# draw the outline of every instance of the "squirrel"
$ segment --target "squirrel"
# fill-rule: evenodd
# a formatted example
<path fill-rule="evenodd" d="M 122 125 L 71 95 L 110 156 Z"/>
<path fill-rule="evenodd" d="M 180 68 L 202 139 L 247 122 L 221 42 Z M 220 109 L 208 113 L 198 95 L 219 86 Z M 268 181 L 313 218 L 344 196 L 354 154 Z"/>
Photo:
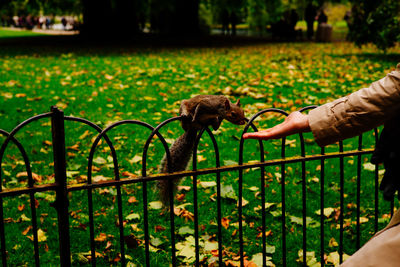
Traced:
<path fill-rule="evenodd" d="M 234 124 L 239 125 L 243 125 L 247 122 L 243 110 L 240 106 L 240 98 L 234 105 L 226 96 L 220 95 L 198 95 L 193 98 L 182 100 L 179 111 L 181 118 L 181 126 L 185 132 L 175 140 L 169 149 L 171 158 L 171 172 L 176 172 L 185 170 L 192 156 L 194 145 L 198 131 L 203 128 L 211 125 L 215 131 L 220 127 L 221 122 L 225 119 Z M 173 180 L 173 188 L 169 190 L 168 180 L 164 179 L 157 182 L 157 189 L 159 193 L 161 201 L 165 207 L 168 207 L 170 190 L 176 191 L 180 178 Z M 159 172 L 167 174 L 168 170 L 166 155 L 164 155 L 160 165 Z"/>

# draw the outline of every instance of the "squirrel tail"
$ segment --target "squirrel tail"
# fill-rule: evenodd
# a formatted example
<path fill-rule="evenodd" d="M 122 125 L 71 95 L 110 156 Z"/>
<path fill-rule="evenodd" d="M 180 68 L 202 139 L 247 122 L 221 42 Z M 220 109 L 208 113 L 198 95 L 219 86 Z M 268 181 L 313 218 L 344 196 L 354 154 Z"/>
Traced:
<path fill-rule="evenodd" d="M 197 134 L 197 130 L 193 129 L 189 129 L 176 139 L 169 149 L 170 153 L 171 161 L 171 168 L 172 169 L 168 170 L 167 158 L 165 154 L 160 164 L 159 173 L 163 173 L 183 171 L 185 170 L 192 156 L 194 144 L 196 139 Z M 172 181 L 172 189 L 170 187 L 168 179 L 158 180 L 157 185 L 157 190 L 160 196 L 160 201 L 165 205 L 163 206 L 169 207 L 169 198 L 171 190 L 175 192 L 178 184 L 181 178 L 177 178 Z"/>

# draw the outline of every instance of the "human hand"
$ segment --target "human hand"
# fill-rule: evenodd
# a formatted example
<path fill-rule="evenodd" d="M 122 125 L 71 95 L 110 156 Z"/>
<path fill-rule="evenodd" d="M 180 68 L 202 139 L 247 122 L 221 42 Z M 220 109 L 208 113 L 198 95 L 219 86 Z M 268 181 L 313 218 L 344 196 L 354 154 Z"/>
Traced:
<path fill-rule="evenodd" d="M 243 136 L 244 139 L 256 139 L 263 140 L 274 139 L 278 139 L 290 135 L 298 133 L 310 131 L 309 121 L 308 119 L 308 115 L 303 114 L 298 111 L 295 111 L 285 118 L 284 122 L 273 127 L 268 129 L 252 133 L 245 133 Z"/>

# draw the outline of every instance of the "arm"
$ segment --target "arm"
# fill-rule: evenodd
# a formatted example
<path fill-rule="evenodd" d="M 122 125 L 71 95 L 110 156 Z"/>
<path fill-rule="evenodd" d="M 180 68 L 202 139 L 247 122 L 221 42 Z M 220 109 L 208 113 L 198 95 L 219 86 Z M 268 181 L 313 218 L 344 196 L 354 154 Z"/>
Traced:
<path fill-rule="evenodd" d="M 363 132 L 374 128 L 384 123 L 400 111 L 400 63 L 395 71 L 389 73 L 385 78 L 373 83 L 370 87 L 362 89 L 347 96 L 321 106 L 309 112 L 309 114 L 300 116 L 298 112 L 291 113 L 284 122 L 272 128 L 256 133 L 245 134 L 243 138 L 268 139 L 274 139 L 309 130 L 312 131 L 317 143 L 321 146 L 327 145 L 337 141 L 359 135 Z M 299 120 L 304 122 L 299 124 Z"/>
<path fill-rule="evenodd" d="M 366 131 L 370 130 L 383 124 L 400 112 L 400 63 L 395 71 L 390 73 L 382 79 L 373 83 L 369 87 L 361 89 L 347 96 L 321 106 L 309 112 L 309 122 L 311 130 L 317 143 L 321 146 L 327 145 L 337 141 L 356 136 Z"/>
<path fill-rule="evenodd" d="M 294 134 L 302 132 L 306 132 L 310 131 L 309 120 L 308 116 L 297 111 L 292 113 L 286 118 L 284 122 L 266 130 L 261 131 L 253 133 L 247 133 L 243 135 L 243 139 L 262 139 L 260 140 L 276 139 L 284 137 L 288 135 Z"/>

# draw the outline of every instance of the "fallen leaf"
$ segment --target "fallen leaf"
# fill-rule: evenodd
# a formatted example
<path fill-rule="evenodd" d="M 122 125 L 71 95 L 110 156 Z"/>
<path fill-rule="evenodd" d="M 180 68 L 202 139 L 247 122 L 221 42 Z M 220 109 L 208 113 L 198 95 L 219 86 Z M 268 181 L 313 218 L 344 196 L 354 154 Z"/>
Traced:
<path fill-rule="evenodd" d="M 148 204 L 149 208 L 152 209 L 157 210 L 162 209 L 163 205 L 161 201 L 153 201 L 149 203 Z"/>
<path fill-rule="evenodd" d="M 368 163 L 364 163 L 363 166 L 364 169 L 370 171 L 375 171 L 376 167 L 377 166 L 369 162 Z"/>
<path fill-rule="evenodd" d="M 166 228 L 160 225 L 156 225 L 158 226 L 155 226 L 155 231 L 156 233 L 159 232 L 165 231 Z"/>
<path fill-rule="evenodd" d="M 199 183 L 202 188 L 204 188 L 213 187 L 217 185 L 215 181 L 200 181 Z"/>
<path fill-rule="evenodd" d="M 221 218 L 221 224 L 226 230 L 229 226 L 229 223 L 231 220 L 225 217 Z"/>
<path fill-rule="evenodd" d="M 130 160 L 128 161 L 132 164 L 138 163 L 142 161 L 142 156 L 140 155 L 136 155 Z"/>
<path fill-rule="evenodd" d="M 189 186 L 178 186 L 177 189 L 179 191 L 190 191 L 191 189 L 191 187 Z"/>
<path fill-rule="evenodd" d="M 31 224 L 30 226 L 29 226 L 23 231 L 22 232 L 23 235 L 26 235 L 32 228 Z"/>
<path fill-rule="evenodd" d="M 98 242 L 103 242 L 107 239 L 107 235 L 104 233 L 100 233 L 94 240 Z"/>
<path fill-rule="evenodd" d="M 128 203 L 133 203 L 138 202 L 138 201 L 135 196 L 131 196 L 128 200 Z"/>
<path fill-rule="evenodd" d="M 137 213 L 132 213 L 128 215 L 127 214 L 126 219 L 127 221 L 136 220 L 140 219 L 140 215 Z"/>
<path fill-rule="evenodd" d="M 337 247 L 338 245 L 337 241 L 332 237 L 329 241 L 329 247 Z"/>
<path fill-rule="evenodd" d="M 324 208 L 323 212 L 325 217 L 329 218 L 335 211 L 335 209 L 330 207 L 326 208 Z M 321 215 L 321 211 L 320 209 L 315 212 L 317 215 Z"/>
<path fill-rule="evenodd" d="M 38 242 L 43 242 L 47 240 L 47 237 L 44 231 L 40 229 L 37 231 L 38 238 Z"/>
<path fill-rule="evenodd" d="M 129 177 L 130 178 L 134 178 L 139 176 L 135 174 L 127 171 L 123 171 L 125 172 L 122 172 L 122 176 Z"/>

